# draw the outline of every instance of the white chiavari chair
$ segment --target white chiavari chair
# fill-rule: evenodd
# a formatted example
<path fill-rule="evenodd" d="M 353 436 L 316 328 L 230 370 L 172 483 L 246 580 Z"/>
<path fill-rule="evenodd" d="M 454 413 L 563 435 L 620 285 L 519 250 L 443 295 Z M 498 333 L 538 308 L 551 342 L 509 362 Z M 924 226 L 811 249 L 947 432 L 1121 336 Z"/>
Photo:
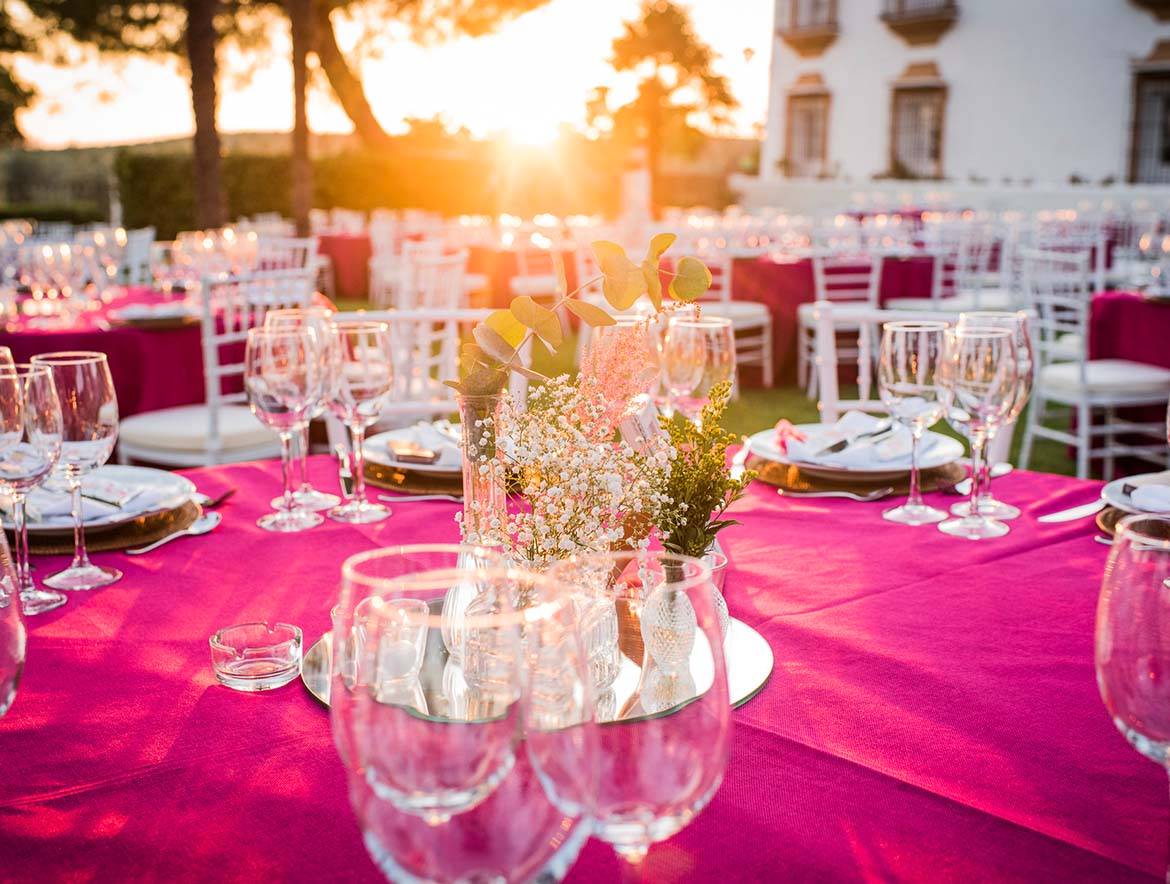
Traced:
<path fill-rule="evenodd" d="M 1027 467 L 1035 438 L 1045 438 L 1068 445 L 1076 449 L 1077 477 L 1088 478 L 1091 458 L 1103 457 L 1105 479 L 1112 478 L 1116 456 L 1129 456 L 1168 466 L 1165 419 L 1148 423 L 1119 419 L 1118 407 L 1163 405 L 1170 396 L 1170 370 L 1125 359 L 1089 359 L 1089 327 L 1095 272 L 1090 265 L 1090 252 L 1027 250 L 1022 251 L 1027 296 L 1037 316 L 1034 324 L 1036 376 L 1021 454 L 1021 463 Z M 1051 403 L 1072 409 L 1076 422 L 1075 432 L 1044 425 Z M 1149 444 L 1118 441 L 1119 434 L 1157 439 Z"/>
<path fill-rule="evenodd" d="M 203 280 L 201 332 L 205 386 L 205 403 L 134 414 L 120 421 L 118 455 L 120 464 L 136 460 L 172 467 L 187 467 L 253 460 L 277 455 L 280 449 L 271 432 L 251 414 L 244 391 L 224 393 L 224 384 L 242 386 L 245 367 L 243 361 L 234 361 L 232 350 L 242 347 L 249 329 L 263 324 L 265 314 L 271 309 L 308 307 L 312 300 L 316 275 L 313 269 L 262 272 L 228 277 L 208 277 Z"/>

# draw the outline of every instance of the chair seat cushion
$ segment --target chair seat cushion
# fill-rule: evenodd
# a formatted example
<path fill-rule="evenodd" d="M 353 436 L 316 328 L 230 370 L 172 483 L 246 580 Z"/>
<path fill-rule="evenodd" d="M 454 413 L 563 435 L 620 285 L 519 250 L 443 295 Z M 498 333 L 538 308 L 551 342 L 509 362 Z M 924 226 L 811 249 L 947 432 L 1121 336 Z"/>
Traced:
<path fill-rule="evenodd" d="M 771 317 L 766 304 L 746 301 L 712 301 L 699 303 L 703 315 L 721 318 L 730 319 L 735 329 L 759 327 L 767 323 Z"/>
<path fill-rule="evenodd" d="M 1067 333 L 1059 336 L 1050 349 L 1053 356 L 1059 360 L 1077 361 L 1084 358 L 1084 345 L 1082 336 L 1075 333 Z"/>
<path fill-rule="evenodd" d="M 555 295 L 557 288 L 557 280 L 555 276 L 551 275 L 542 275 L 514 276 L 510 281 L 511 294 L 518 296 L 527 295 L 531 297 L 542 295 Z"/>
<path fill-rule="evenodd" d="M 486 274 L 472 273 L 465 273 L 463 279 L 463 287 L 465 292 L 478 292 L 486 290 L 489 286 L 489 279 Z"/>
<path fill-rule="evenodd" d="M 205 404 L 172 408 L 132 415 L 122 420 L 119 429 L 119 439 L 130 446 L 171 451 L 203 451 L 208 447 L 209 411 Z M 219 407 L 219 432 L 222 450 L 244 449 L 270 444 L 277 449 L 275 433 L 260 423 L 246 406 L 227 405 Z"/>
<path fill-rule="evenodd" d="M 1038 383 L 1041 388 L 1068 392 L 1111 393 L 1125 394 L 1162 393 L 1170 394 L 1170 369 L 1124 360 L 1104 359 L 1087 361 L 1086 366 L 1086 384 L 1081 385 L 1078 362 L 1055 363 L 1044 367 L 1039 373 Z"/>
<path fill-rule="evenodd" d="M 861 317 L 870 313 L 873 309 L 868 302 L 862 301 L 853 302 L 832 302 L 832 314 L 835 322 L 840 321 L 856 323 Z M 816 306 L 812 301 L 798 305 L 798 317 L 802 326 L 813 326 L 815 319 Z"/>

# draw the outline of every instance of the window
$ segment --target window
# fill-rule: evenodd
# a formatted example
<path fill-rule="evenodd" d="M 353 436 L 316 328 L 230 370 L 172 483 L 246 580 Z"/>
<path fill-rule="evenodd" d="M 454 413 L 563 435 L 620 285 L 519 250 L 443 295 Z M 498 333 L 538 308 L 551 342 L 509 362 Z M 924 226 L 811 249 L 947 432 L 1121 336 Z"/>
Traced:
<path fill-rule="evenodd" d="M 1134 92 L 1135 100 L 1132 142 L 1131 179 L 1137 183 L 1170 183 L 1170 73 L 1138 73 Z"/>
<path fill-rule="evenodd" d="M 946 90 L 939 87 L 917 87 L 913 88 L 895 88 L 893 96 L 891 170 L 895 177 L 922 178 L 941 178 L 943 172 L 942 155 L 943 126 Z"/>
<path fill-rule="evenodd" d="M 823 94 L 789 95 L 786 134 L 787 177 L 817 177 L 824 174 L 827 156 L 827 138 L 829 95 Z"/>
<path fill-rule="evenodd" d="M 831 27 L 836 27 L 836 0 L 791 0 L 791 17 L 790 26 L 793 31 Z"/>

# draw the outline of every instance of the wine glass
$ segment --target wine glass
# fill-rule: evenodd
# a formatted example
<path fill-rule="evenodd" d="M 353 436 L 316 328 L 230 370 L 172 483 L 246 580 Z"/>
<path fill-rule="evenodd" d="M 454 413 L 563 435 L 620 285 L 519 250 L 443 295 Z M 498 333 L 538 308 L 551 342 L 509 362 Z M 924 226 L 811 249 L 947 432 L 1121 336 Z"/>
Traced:
<path fill-rule="evenodd" d="M 23 614 L 30 617 L 64 605 L 68 598 L 60 592 L 36 588 L 31 578 L 28 557 L 26 494 L 48 478 L 60 456 L 62 444 L 62 415 L 51 371 L 46 365 L 18 365 L 0 368 L 0 488 L 12 498 L 17 577 Z"/>
<path fill-rule="evenodd" d="M 1004 328 L 1013 332 L 1017 364 L 1017 379 L 1015 395 L 1011 410 L 1003 423 L 1004 428 L 1012 428 L 1029 400 L 1033 382 L 1034 368 L 1034 357 L 1028 316 L 1025 311 L 975 311 L 960 313 L 957 328 L 976 326 L 990 328 Z M 981 514 L 1000 521 L 1018 518 L 1020 514 L 1019 508 L 994 499 L 991 488 L 992 456 L 985 445 L 981 474 L 972 476 L 972 481 L 979 486 L 978 497 L 978 509 Z M 964 501 L 951 506 L 951 514 L 964 517 L 970 510 L 970 501 Z M 1006 440 L 1010 448 L 1011 438 Z"/>
<path fill-rule="evenodd" d="M 719 383 L 732 380 L 735 376 L 736 360 L 734 331 L 731 321 L 727 318 L 672 316 L 664 333 L 662 358 L 664 382 L 671 405 L 691 421 L 698 423 L 702 409 L 708 402 L 711 389 Z"/>
<path fill-rule="evenodd" d="M 459 567 L 403 574 L 402 557 L 396 550 L 376 550 L 351 557 L 344 563 L 341 597 L 331 645 L 344 650 L 334 663 L 334 690 L 342 695 L 331 710 L 335 739 L 348 775 L 350 801 L 375 864 L 392 880 L 453 882 L 557 880 L 564 875 L 590 833 L 589 814 L 595 775 L 596 726 L 573 606 L 562 585 L 550 578 L 517 570 L 481 566 L 468 559 Z M 469 584 L 476 590 L 463 622 L 461 679 L 457 685 L 446 677 L 442 603 L 455 587 Z M 417 676 L 416 636 L 425 634 L 422 674 Z"/>
<path fill-rule="evenodd" d="M 277 431 L 281 444 L 283 490 L 284 506 L 260 518 L 256 525 L 266 530 L 277 532 L 298 532 L 323 523 L 321 515 L 295 506 L 291 458 L 292 436 L 305 421 L 319 392 L 321 372 L 319 353 L 314 336 L 309 329 L 281 330 L 254 328 L 248 331 L 246 350 L 245 385 L 251 410 L 262 423 Z"/>
<path fill-rule="evenodd" d="M 19 597 L 19 586 L 14 565 L 5 536 L 0 531 L 0 718 L 7 712 L 15 698 L 25 659 L 27 634 L 20 614 Z"/>
<path fill-rule="evenodd" d="M 113 452 L 118 432 L 118 404 L 106 354 L 92 351 L 63 351 L 32 356 L 32 363 L 47 366 L 51 371 L 61 408 L 63 433 L 60 456 L 54 469 L 53 480 L 67 486 L 72 496 L 72 514 L 74 526 L 74 557 L 67 568 L 46 578 L 44 584 L 55 589 L 77 591 L 91 590 L 112 584 L 122 578 L 122 572 L 115 568 L 95 565 L 89 560 L 85 543 L 81 485 L 84 476 L 105 463 Z"/>
<path fill-rule="evenodd" d="M 1170 519 L 1167 515 L 1135 514 L 1119 521 L 1104 574 L 1096 612 L 1095 653 L 1097 684 L 1105 706 L 1116 727 L 1136 750 L 1165 768 L 1170 769 L 1170 628 Z"/>
<path fill-rule="evenodd" d="M 943 358 L 944 332 L 948 323 L 935 321 L 884 322 L 880 349 L 879 382 L 880 396 L 891 417 L 911 432 L 911 465 L 908 497 L 902 505 L 885 510 L 882 515 L 886 520 L 914 526 L 940 522 L 947 517 L 946 513 L 928 505 L 922 499 L 919 480 L 918 453 L 919 442 L 924 432 L 943 416 L 944 406 L 940 400 L 937 374 Z"/>
<path fill-rule="evenodd" d="M 309 418 L 297 431 L 294 437 L 294 472 L 299 473 L 300 485 L 294 494 L 294 501 L 300 507 L 313 511 L 327 510 L 338 505 L 341 501 L 337 495 L 317 490 L 311 484 L 308 474 L 309 434 L 309 422 L 325 412 L 325 386 L 323 382 L 317 400 L 310 411 Z M 312 329 L 322 351 L 322 364 L 327 365 L 329 361 L 324 351 L 330 343 L 332 336 L 329 328 L 332 311 L 322 307 L 275 309 L 267 311 L 264 318 L 264 328 L 280 330 L 295 330 L 306 327 Z M 282 496 L 271 503 L 274 509 L 284 505 L 284 501 Z M 326 380 L 326 372 L 321 372 L 322 380 Z"/>
<path fill-rule="evenodd" d="M 1017 363 L 1013 329 L 969 327 L 946 330 L 944 363 L 938 377 L 944 394 L 948 420 L 955 426 L 963 428 L 971 441 L 972 475 L 978 478 L 982 473 L 983 458 L 989 443 L 1011 411 L 1017 395 Z M 968 513 L 939 523 L 939 529 L 945 533 L 973 540 L 1002 536 L 1009 530 L 1007 525 L 983 514 L 979 506 L 979 482 L 973 477 Z"/>
<path fill-rule="evenodd" d="M 348 427 L 351 435 L 351 471 L 354 481 L 353 496 L 351 500 L 329 511 L 330 518 L 347 523 L 369 523 L 385 519 L 392 513 L 388 507 L 366 500 L 364 469 L 364 435 L 367 428 L 375 423 L 386 405 L 392 390 L 392 377 L 390 332 L 387 322 L 359 321 L 333 322 L 334 335 L 329 356 L 331 360 L 328 405 L 336 417 Z"/>
<path fill-rule="evenodd" d="M 699 560 L 658 551 L 631 551 L 584 555 L 555 566 L 549 574 L 579 592 L 585 587 L 595 594 L 606 592 L 637 624 L 641 647 L 641 680 L 635 697 L 609 716 L 598 702 L 598 776 L 594 811 L 594 835 L 610 843 L 635 875 L 652 844 L 671 837 L 690 823 L 716 793 L 726 769 L 730 736 L 730 707 L 720 623 L 710 569 Z M 628 639 L 622 650 L 630 653 Z"/>

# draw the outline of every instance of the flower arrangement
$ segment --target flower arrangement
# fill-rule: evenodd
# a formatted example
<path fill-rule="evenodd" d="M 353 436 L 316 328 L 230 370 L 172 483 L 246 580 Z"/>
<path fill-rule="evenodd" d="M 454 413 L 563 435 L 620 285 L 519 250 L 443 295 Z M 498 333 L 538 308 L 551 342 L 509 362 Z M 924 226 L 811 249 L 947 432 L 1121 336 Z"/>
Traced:
<path fill-rule="evenodd" d="M 704 407 L 698 425 L 676 413 L 671 419 L 662 418 L 675 454 L 661 497 L 668 503 L 656 512 L 655 519 L 665 550 L 699 558 L 710 549 L 720 531 L 739 522 L 722 517 L 728 507 L 742 496 L 755 473 L 749 470 L 734 479 L 726 467 L 726 450 L 737 438 L 721 427 L 720 420 L 730 397 L 730 381 L 712 387 L 708 404 Z"/>

